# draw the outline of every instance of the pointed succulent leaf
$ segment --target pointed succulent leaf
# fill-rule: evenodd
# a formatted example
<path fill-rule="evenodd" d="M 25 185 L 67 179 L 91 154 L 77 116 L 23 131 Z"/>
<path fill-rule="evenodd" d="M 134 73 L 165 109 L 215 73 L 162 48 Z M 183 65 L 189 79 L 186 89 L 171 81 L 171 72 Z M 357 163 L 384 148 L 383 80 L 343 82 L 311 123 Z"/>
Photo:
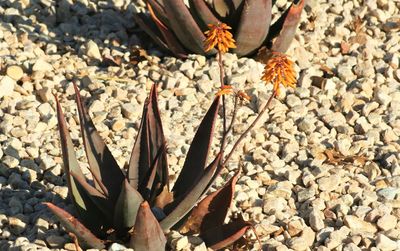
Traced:
<path fill-rule="evenodd" d="M 152 24 L 151 19 L 143 13 L 134 13 L 133 16 L 134 19 L 136 24 L 138 24 L 140 28 L 146 32 L 153 40 L 156 44 L 162 48 L 167 51 L 169 51 L 168 45 L 167 44 L 162 38 L 162 36 L 159 31 L 156 25 Z"/>
<path fill-rule="evenodd" d="M 139 185 L 139 190 L 138 190 L 145 200 L 150 201 L 151 204 L 158 194 L 162 192 L 160 188 L 165 186 L 168 190 L 168 187 L 163 185 L 160 181 L 160 179 L 156 177 L 157 172 L 157 168 L 165 155 L 165 145 L 162 145 L 158 151 L 153 162 L 150 167 L 142 184 Z"/>
<path fill-rule="evenodd" d="M 134 145 L 129 163 L 128 172 L 129 183 L 136 189 L 139 189 L 139 185 L 147 183 L 147 179 L 152 162 L 157 158 L 157 152 L 161 149 L 165 149 L 165 138 L 163 132 L 160 114 L 158 109 L 156 89 L 157 85 L 153 85 L 149 96 L 146 101 L 143 109 L 143 113 L 140 128 Z M 157 182 L 161 182 L 161 190 L 166 184 L 168 187 L 168 169 L 166 153 L 165 150 L 161 153 L 160 159 L 157 162 L 156 170 L 157 172 Z"/>
<path fill-rule="evenodd" d="M 275 22 L 271 28 L 271 35 L 268 35 L 267 41 L 271 41 L 275 37 L 271 50 L 273 51 L 280 52 L 284 53 L 289 47 L 294 37 L 298 24 L 300 20 L 302 11 L 304 7 L 305 2 L 304 0 L 300 0 L 296 2 L 298 3 L 293 2 L 289 9 Z"/>
<path fill-rule="evenodd" d="M 91 172 L 95 182 L 95 186 L 103 191 L 103 193 L 111 199 L 115 203 L 119 195 L 124 178 L 124 175 L 108 148 L 100 136 L 93 123 L 86 109 L 83 104 L 76 84 L 74 82 L 74 87 L 76 95 L 76 102 L 77 102 L 83 140 Z"/>
<path fill-rule="evenodd" d="M 188 220 L 185 225 L 183 229 L 184 232 L 198 232 L 202 233 L 209 229 L 219 226 L 223 225 L 225 219 L 233 198 L 234 190 L 240 172 L 238 171 L 230 180 L 225 186 L 212 193 L 204 198 L 192 211 Z"/>
<path fill-rule="evenodd" d="M 104 249 L 105 247 L 103 241 L 97 238 L 94 234 L 75 218 L 70 214 L 64 210 L 56 206 L 51 203 L 44 203 L 57 217 L 66 229 L 67 231 L 75 234 L 79 240 L 79 244 L 84 247 L 89 248 Z"/>
<path fill-rule="evenodd" d="M 212 24 L 216 25 L 221 22 L 213 13 L 210 9 L 206 2 L 203 0 L 190 0 L 189 3 L 190 9 L 198 19 L 198 23 L 203 29 L 207 29 L 207 24 Z"/>
<path fill-rule="evenodd" d="M 188 214 L 189 211 L 193 208 L 200 197 L 205 191 L 208 185 L 213 178 L 215 172 L 217 168 L 220 164 L 221 158 L 221 152 L 214 160 L 206 169 L 203 175 L 197 180 L 192 183 L 192 188 L 187 189 L 187 193 L 182 196 L 178 199 L 174 201 L 173 205 L 170 207 L 174 208 L 167 211 L 171 212 L 162 220 L 160 224 L 163 230 L 168 230 L 172 227 Z"/>
<path fill-rule="evenodd" d="M 169 23 L 166 12 L 165 11 L 163 6 L 156 0 L 147 0 L 147 7 L 149 11 L 150 12 L 149 6 L 151 8 L 153 13 L 150 13 L 151 15 L 155 15 L 157 19 L 167 26 L 169 26 Z"/>
<path fill-rule="evenodd" d="M 131 228 L 135 225 L 137 215 L 140 205 L 143 201 L 143 199 L 139 192 L 132 187 L 127 180 L 124 180 L 120 195 L 118 199 L 115 207 L 114 218 L 114 225 L 116 229 L 120 231 L 126 229 Z"/>
<path fill-rule="evenodd" d="M 57 98 L 55 97 L 57 109 L 57 113 L 58 125 L 60 136 L 61 146 L 65 173 L 68 187 L 69 195 L 74 206 L 79 216 L 90 229 L 94 230 L 99 226 L 100 222 L 98 221 L 92 221 L 92 219 L 97 217 L 100 213 L 97 209 L 91 198 L 90 194 L 76 179 L 85 180 L 85 177 L 82 172 L 77 161 L 74 148 L 66 123 L 64 115 L 59 102 Z M 91 191 L 91 193 L 99 195 L 102 192 L 98 191 Z M 71 176 L 73 172 L 74 176 Z"/>
<path fill-rule="evenodd" d="M 267 36 L 271 21 L 271 0 L 249 0 L 244 4 L 237 30 L 235 34 L 236 46 L 238 47 L 232 50 L 240 56 L 246 55 L 251 53 L 257 50 L 263 43 Z"/>
<path fill-rule="evenodd" d="M 77 189 L 82 196 L 85 200 L 88 207 L 86 214 L 90 214 L 93 220 L 92 216 L 98 215 L 103 217 L 101 218 L 106 221 L 109 226 L 112 221 L 112 215 L 109 214 L 114 209 L 114 204 L 100 192 L 95 188 L 88 183 L 85 178 L 80 177 L 80 176 L 75 174 L 75 172 L 71 171 L 70 174 L 73 181 Z M 84 216 L 85 217 L 84 224 L 92 225 L 89 220 L 89 218 Z M 96 220 L 95 222 L 101 222 Z"/>
<path fill-rule="evenodd" d="M 174 192 L 174 197 L 177 198 L 181 196 L 186 193 L 191 186 L 193 186 L 195 180 L 203 174 L 206 166 L 208 157 L 209 149 L 211 145 L 212 141 L 215 124 L 217 117 L 219 106 L 220 98 L 221 97 L 217 96 L 199 126 L 191 144 L 181 172 L 177 179 L 172 191 Z"/>
<path fill-rule="evenodd" d="M 152 5 L 148 4 L 148 8 L 150 15 L 150 16 L 158 28 L 169 50 L 178 57 L 185 58 L 187 53 L 171 30 L 168 27 L 165 23 L 165 20 L 162 20 L 158 19 L 158 18 L 154 12 Z"/>
<path fill-rule="evenodd" d="M 166 246 L 166 239 L 164 234 L 157 220 L 153 214 L 148 203 L 145 201 L 140 204 L 138 213 L 136 218 L 136 222 L 134 226 L 130 241 L 130 246 L 136 251 L 160 251 L 165 250 Z"/>
<path fill-rule="evenodd" d="M 205 40 L 205 36 L 195 21 L 188 9 L 183 0 L 171 0 L 169 1 L 164 1 L 164 7 L 167 14 L 170 25 L 175 34 L 185 47 L 195 53 L 200 54 L 205 54 L 203 46 L 203 41 Z M 215 53 L 215 51 L 212 52 Z"/>
<path fill-rule="evenodd" d="M 203 239 L 207 246 L 214 250 L 218 250 L 226 247 L 232 244 L 244 235 L 249 228 L 251 227 L 251 223 L 247 222 L 240 216 L 240 217 L 231 221 L 230 223 L 218 226 L 207 231 L 201 234 L 200 237 Z"/>

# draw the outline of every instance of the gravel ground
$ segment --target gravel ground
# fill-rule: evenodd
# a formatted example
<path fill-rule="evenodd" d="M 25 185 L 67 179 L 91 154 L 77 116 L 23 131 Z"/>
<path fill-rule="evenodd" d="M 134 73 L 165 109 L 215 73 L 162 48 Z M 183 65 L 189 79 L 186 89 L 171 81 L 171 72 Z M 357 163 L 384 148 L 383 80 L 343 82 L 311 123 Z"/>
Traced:
<path fill-rule="evenodd" d="M 246 139 L 242 149 L 238 150 L 227 170 L 216 182 L 217 188 L 235 172 L 239 155 L 245 158 L 243 175 L 237 185 L 232 214 L 242 212 L 245 218 L 253 222 L 265 250 L 400 250 L 400 53 L 400 0 L 354 0 L 324 1 L 309 0 L 303 15 L 299 31 L 288 53 L 297 64 L 298 86 L 295 90 L 284 90 L 272 104 L 270 112 Z M 75 141 L 81 143 L 71 79 L 79 79 L 83 96 L 87 97 L 90 112 L 98 129 L 122 167 L 128 160 L 139 123 L 141 108 L 152 82 L 160 84 L 160 107 L 169 147 L 168 151 L 172 174 L 179 172 L 194 132 L 218 88 L 218 63 L 214 60 L 195 55 L 184 61 L 164 56 L 151 45 L 144 34 L 134 24 L 131 14 L 144 4 L 125 0 L 98 1 L 94 0 L 8 0 L 0 2 L 0 206 L 0 250 L 75 250 L 72 240 L 41 202 L 50 201 L 64 208 L 72 209 L 66 200 L 67 190 L 63 176 L 53 93 L 59 96 Z M 230 82 L 253 97 L 252 101 L 240 108 L 235 133 L 241 133 L 271 92 L 271 85 L 266 86 L 260 81 L 263 65 L 251 59 L 225 54 L 225 68 Z M 169 239 L 176 250 L 208 250 L 198 237 L 181 237 L 178 233 L 171 233 Z M 253 249 L 258 248 L 254 234 L 249 232 L 247 236 Z M 146 44 L 148 56 L 133 45 Z M 79 148 L 76 153 L 81 161 L 85 161 L 83 148 Z M 122 246 L 114 245 L 109 250 L 123 250 Z M 277 0 L 277 6 L 282 7 L 286 1 Z M 103 58 L 116 59 L 114 63 Z M 230 146 L 235 139 L 229 138 Z"/>

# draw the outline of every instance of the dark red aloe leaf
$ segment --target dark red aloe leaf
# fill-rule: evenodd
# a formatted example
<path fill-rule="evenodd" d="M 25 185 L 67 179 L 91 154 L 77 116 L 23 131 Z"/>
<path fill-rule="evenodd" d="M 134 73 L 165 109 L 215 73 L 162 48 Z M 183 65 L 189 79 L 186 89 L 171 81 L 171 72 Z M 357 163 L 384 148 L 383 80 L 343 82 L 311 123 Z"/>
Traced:
<path fill-rule="evenodd" d="M 96 129 L 88 113 L 81 100 L 78 88 L 74 82 L 74 88 L 75 90 L 81 127 L 81 132 L 89 165 L 95 184 L 96 188 L 101 189 L 106 196 L 114 203 L 116 202 L 120 193 L 122 184 L 125 177 L 111 153 Z"/>
<path fill-rule="evenodd" d="M 66 176 L 67 183 L 69 190 L 69 195 L 80 219 L 93 231 L 99 228 L 101 222 L 95 220 L 100 214 L 92 200 L 90 194 L 101 194 L 99 190 L 88 192 L 76 179 L 87 181 L 81 170 L 77 161 L 74 147 L 66 123 L 64 115 L 57 97 L 55 97 L 57 108 L 57 112 L 58 126 L 60 134 L 60 138 L 63 160 L 64 165 L 63 166 Z M 74 174 L 75 178 L 71 175 Z"/>
<path fill-rule="evenodd" d="M 202 28 L 207 29 L 207 25 L 209 24 L 213 24 L 215 25 L 221 22 L 213 13 L 210 9 L 209 7 L 204 0 L 190 0 L 189 2 L 190 10 L 194 12 L 194 14 L 198 19 L 198 23 Z"/>
<path fill-rule="evenodd" d="M 200 234 L 214 227 L 223 225 L 225 219 L 228 211 L 232 202 L 233 197 L 234 193 L 234 189 L 239 176 L 239 170 L 230 180 L 225 186 L 212 193 L 204 198 L 192 211 L 189 218 L 184 227 L 184 232 L 200 232 Z"/>
<path fill-rule="evenodd" d="M 139 192 L 131 186 L 127 180 L 125 180 L 119 197 L 115 207 L 114 220 L 114 225 L 116 229 L 120 231 L 129 228 L 133 227 L 136 221 L 137 214 L 141 203 L 143 202 L 143 199 Z"/>
<path fill-rule="evenodd" d="M 163 186 L 168 185 L 168 167 L 165 149 L 165 139 L 162 127 L 161 119 L 157 102 L 157 93 L 156 89 L 157 85 L 153 85 L 149 96 L 145 103 L 140 127 L 132 152 L 128 169 L 128 176 L 130 184 L 136 189 L 139 189 L 139 185 L 146 183 L 149 176 L 149 169 L 151 168 L 151 164 L 156 160 L 158 151 L 164 149 L 161 153 L 156 165 L 157 175 L 155 182 L 160 182 L 160 189 L 163 189 Z"/>
<path fill-rule="evenodd" d="M 83 198 L 85 198 L 87 206 L 87 210 L 86 214 L 90 214 L 92 218 L 96 215 L 98 216 L 102 216 L 102 220 L 100 221 L 96 219 L 96 223 L 101 221 L 106 220 L 109 226 L 112 221 L 112 215 L 109 213 L 113 211 L 114 205 L 104 195 L 95 188 L 88 183 L 85 178 L 83 178 L 78 175 L 76 175 L 74 171 L 70 171 L 70 174 L 75 185 L 77 189 Z M 92 224 L 87 217 L 82 220 L 86 225 Z M 92 229 L 94 227 L 88 227 Z"/>
<path fill-rule="evenodd" d="M 151 7 L 154 13 L 161 22 L 167 26 L 169 26 L 169 22 L 165 11 L 163 6 L 156 0 L 147 0 L 147 5 L 148 3 Z"/>
<path fill-rule="evenodd" d="M 220 99 L 218 95 L 210 107 L 198 128 L 190 147 L 181 172 L 177 179 L 172 191 L 174 192 L 174 197 L 177 198 L 181 196 L 187 192 L 189 188 L 191 188 L 196 180 L 203 174 L 206 166 L 208 157 L 209 149 L 211 145 L 212 141 L 215 123 L 217 117 L 219 106 Z"/>
<path fill-rule="evenodd" d="M 163 230 L 167 231 L 187 215 L 189 211 L 193 208 L 201 196 L 201 195 L 205 193 L 208 185 L 214 177 L 215 172 L 217 168 L 220 164 L 222 154 L 220 153 L 214 160 L 206 169 L 203 175 L 192 183 L 191 187 L 187 189 L 187 192 L 182 196 L 174 201 L 170 209 L 164 211 L 169 211 L 169 214 L 162 220 L 160 224 Z"/>
<path fill-rule="evenodd" d="M 170 0 L 168 1 L 164 1 L 164 8 L 167 14 L 170 26 L 178 38 L 186 48 L 197 54 L 205 54 L 203 46 L 203 41 L 205 40 L 205 36 L 195 21 L 183 0 Z"/>
<path fill-rule="evenodd" d="M 240 56 L 243 56 L 251 53 L 257 50 L 263 43 L 267 36 L 269 29 L 271 21 L 271 0 L 249 0 L 244 4 L 238 27 L 235 34 L 236 46 L 238 47 L 232 50 Z"/>
<path fill-rule="evenodd" d="M 268 35 L 267 41 L 270 41 L 276 36 L 271 49 L 273 51 L 280 52 L 284 53 L 289 47 L 293 39 L 296 32 L 297 27 L 300 20 L 302 11 L 304 7 L 304 0 L 299 0 L 297 3 L 293 2 L 289 9 L 275 22 L 271 28 L 271 35 Z"/>
<path fill-rule="evenodd" d="M 161 192 L 160 187 L 164 187 L 159 178 L 158 179 L 156 175 L 157 173 L 157 168 L 165 155 L 165 145 L 162 145 L 158 151 L 153 162 L 150 167 L 142 184 L 139 185 L 139 189 L 138 190 L 145 200 L 152 202 L 155 198 Z M 169 189 L 166 185 L 165 188 Z"/>
<path fill-rule="evenodd" d="M 132 15 L 134 19 L 141 29 L 145 31 L 153 40 L 156 44 L 165 50 L 169 50 L 168 46 L 165 41 L 161 38 L 161 35 L 157 27 L 148 16 L 143 13 L 136 13 Z"/>
<path fill-rule="evenodd" d="M 130 241 L 130 245 L 134 250 L 143 251 L 160 251 L 165 250 L 166 246 L 166 239 L 164 234 L 157 220 L 153 214 L 148 203 L 145 201 L 141 203 L 136 219 L 136 222 L 134 226 Z"/>
<path fill-rule="evenodd" d="M 217 250 L 221 249 L 228 246 L 232 244 L 244 235 L 249 228 L 251 227 L 251 223 L 247 222 L 240 216 L 238 218 L 233 220 L 227 224 L 218 226 L 207 231 L 201 234 L 200 236 L 204 241 L 206 245 L 212 249 Z"/>
<path fill-rule="evenodd" d="M 228 16 L 232 10 L 232 3 L 229 2 L 231 1 L 223 0 L 213 0 L 212 2 L 214 11 L 220 16 L 224 18 L 228 17 Z"/>
<path fill-rule="evenodd" d="M 182 57 L 180 58 L 185 58 L 187 53 L 175 36 L 163 21 L 159 19 L 158 18 L 155 14 L 153 10 L 153 8 L 150 4 L 146 5 L 148 6 L 149 12 L 152 19 L 158 28 L 162 35 L 167 46 L 169 50 L 177 56 Z"/>
<path fill-rule="evenodd" d="M 94 234 L 75 218 L 70 214 L 64 210 L 56 206 L 51 203 L 44 203 L 57 217 L 66 229 L 67 231 L 75 234 L 79 241 L 79 244 L 84 247 L 89 248 L 104 249 L 105 247 L 103 241 L 97 238 Z"/>

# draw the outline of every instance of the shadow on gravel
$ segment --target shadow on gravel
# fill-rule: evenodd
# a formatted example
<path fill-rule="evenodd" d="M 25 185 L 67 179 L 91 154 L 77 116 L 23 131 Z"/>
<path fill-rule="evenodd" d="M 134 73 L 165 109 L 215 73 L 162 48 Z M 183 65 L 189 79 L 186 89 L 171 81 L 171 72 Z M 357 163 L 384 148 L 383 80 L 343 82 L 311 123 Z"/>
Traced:
<path fill-rule="evenodd" d="M 104 46 L 112 50 L 116 50 L 124 53 L 129 50 L 132 46 L 138 46 L 142 45 L 148 48 L 151 46 L 150 40 L 144 32 L 134 25 L 133 16 L 134 7 L 132 1 L 117 0 L 99 1 L 40 0 L 36 1 L 21 1 L 7 2 L 2 5 L 5 10 L 4 14 L 0 19 L 4 21 L 1 25 L 11 32 L 16 32 L 18 37 L 19 41 L 23 43 L 31 41 L 40 45 L 41 49 L 48 55 L 69 53 L 78 54 L 82 53 L 84 44 L 92 40 L 101 48 Z M 16 31 L 11 26 L 15 27 Z"/>

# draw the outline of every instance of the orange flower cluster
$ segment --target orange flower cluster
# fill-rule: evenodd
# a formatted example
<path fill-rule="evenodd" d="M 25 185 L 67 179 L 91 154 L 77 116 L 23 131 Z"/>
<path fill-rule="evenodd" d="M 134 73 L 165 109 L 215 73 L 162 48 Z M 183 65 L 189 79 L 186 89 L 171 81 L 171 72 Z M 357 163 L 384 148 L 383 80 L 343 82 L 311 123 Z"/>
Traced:
<path fill-rule="evenodd" d="M 281 53 L 274 52 L 271 58 L 267 62 L 265 66 L 262 78 L 266 83 L 271 82 L 273 85 L 273 89 L 279 96 L 280 88 L 280 83 L 286 87 L 290 86 L 294 88 L 297 81 L 296 81 L 294 68 L 294 64 L 285 54 Z"/>
<path fill-rule="evenodd" d="M 236 48 L 235 41 L 233 38 L 233 35 L 228 31 L 232 28 L 231 27 L 224 23 L 218 23 L 217 25 L 209 24 L 208 23 L 209 30 L 204 33 L 206 35 L 206 39 L 204 43 L 205 44 L 204 48 L 206 52 L 210 51 L 211 50 L 216 46 L 219 51 L 223 53 L 227 52 L 230 48 Z"/>

